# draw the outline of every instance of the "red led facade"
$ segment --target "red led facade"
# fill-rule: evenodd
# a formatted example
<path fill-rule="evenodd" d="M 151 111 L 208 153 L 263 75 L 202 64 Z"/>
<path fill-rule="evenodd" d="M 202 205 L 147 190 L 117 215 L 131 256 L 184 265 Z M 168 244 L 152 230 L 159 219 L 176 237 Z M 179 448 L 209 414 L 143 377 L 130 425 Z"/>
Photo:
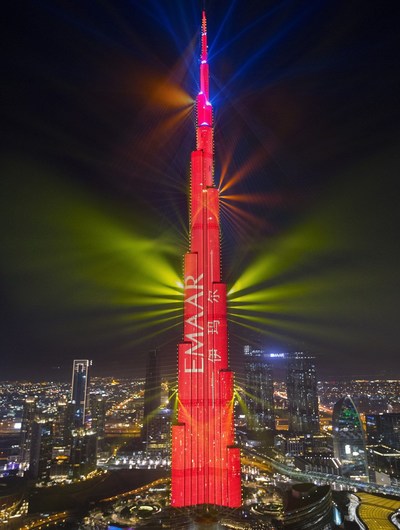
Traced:
<path fill-rule="evenodd" d="M 209 504 L 232 507 L 241 506 L 240 450 L 234 444 L 233 401 L 233 372 L 228 369 L 226 285 L 221 282 L 220 259 L 219 193 L 213 182 L 213 126 L 212 107 L 209 101 L 209 69 L 207 61 L 206 15 L 203 11 L 201 36 L 200 89 L 196 103 L 197 110 L 196 149 L 191 156 L 190 232 L 191 236 L 190 251 L 185 255 L 184 270 L 184 337 L 178 348 L 178 410 L 177 423 L 172 428 L 172 484 L 171 505 L 177 507 Z"/>

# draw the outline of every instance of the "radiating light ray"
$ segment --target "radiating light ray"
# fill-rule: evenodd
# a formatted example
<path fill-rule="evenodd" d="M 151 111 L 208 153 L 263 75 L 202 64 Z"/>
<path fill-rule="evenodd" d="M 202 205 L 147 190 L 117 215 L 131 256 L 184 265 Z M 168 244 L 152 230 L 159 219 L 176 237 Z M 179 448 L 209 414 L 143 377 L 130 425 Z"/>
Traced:
<path fill-rule="evenodd" d="M 145 145 L 148 137 L 157 142 L 158 133 L 154 134 L 153 123 L 133 141 L 127 142 L 126 151 L 134 152 L 139 144 L 144 150 L 130 158 L 126 168 L 114 173 L 111 163 L 107 169 L 115 180 L 120 179 L 124 169 L 131 190 L 146 181 L 154 183 L 165 182 L 165 188 L 176 191 L 176 195 L 160 199 L 158 203 L 166 213 L 161 221 L 154 210 L 140 210 L 137 217 L 142 216 L 146 223 L 135 220 L 128 224 L 126 234 L 121 238 L 120 227 L 106 236 L 108 241 L 125 240 L 128 245 L 117 245 L 108 252 L 105 248 L 109 243 L 99 244 L 103 230 L 107 233 L 105 223 L 99 225 L 98 230 L 88 230 L 87 224 L 98 224 L 92 213 L 74 216 L 74 201 L 70 202 L 72 215 L 78 226 L 76 231 L 71 228 L 72 223 L 65 223 L 60 230 L 53 229 L 52 223 L 57 223 L 60 217 L 52 212 L 38 230 L 32 230 L 30 225 L 34 224 L 29 213 L 29 204 L 18 210 L 18 216 L 26 220 L 26 234 L 18 233 L 13 240 L 13 215 L 3 217 L 12 219 L 10 225 L 3 223 L 6 242 L 4 246 L 6 277 L 14 279 L 6 288 L 13 303 L 24 308 L 26 314 L 32 313 L 33 323 L 35 310 L 38 314 L 44 306 L 50 307 L 53 300 L 56 315 L 63 304 L 79 318 L 83 310 L 85 325 L 91 325 L 85 317 L 91 312 L 98 328 L 104 327 L 97 312 L 101 313 L 106 307 L 111 307 L 112 311 L 136 306 L 140 313 L 127 317 L 138 323 L 147 319 L 156 321 L 158 317 L 168 315 L 161 308 L 166 300 L 171 308 L 171 315 L 178 314 L 179 310 L 173 305 L 178 303 L 179 293 L 175 289 L 176 278 L 181 276 L 180 256 L 187 243 L 186 219 L 178 212 L 178 230 L 170 232 L 171 225 L 166 224 L 167 228 L 161 238 L 156 237 L 154 254 L 150 248 L 140 244 L 140 239 L 151 239 L 151 233 L 157 223 L 163 224 L 172 209 L 181 210 L 174 203 L 174 198 L 184 190 L 183 178 L 179 178 L 179 168 L 175 157 L 183 156 L 179 153 L 170 156 L 160 168 L 164 153 L 158 153 L 150 160 L 151 147 Z M 333 270 L 328 271 L 326 264 L 319 261 L 319 249 L 321 244 L 312 230 L 305 234 L 297 249 L 290 248 L 284 233 L 279 240 L 258 239 L 259 245 L 251 247 L 248 255 L 238 257 L 234 265 L 239 276 L 233 286 L 229 306 L 236 314 L 273 313 L 289 318 L 298 314 L 300 319 L 305 314 L 312 319 L 319 312 L 327 319 L 336 320 L 340 314 L 354 324 L 355 334 L 362 335 L 365 331 L 356 327 L 357 319 L 368 327 L 372 319 L 367 305 L 359 301 L 367 298 L 365 293 L 377 289 L 371 280 L 376 273 L 365 265 L 370 259 L 386 280 L 389 266 L 379 266 L 378 254 L 383 253 L 382 261 L 390 262 L 392 253 L 382 249 L 380 242 L 370 249 L 372 256 L 363 254 L 364 263 L 359 262 L 359 279 L 344 266 L 342 275 L 338 272 L 339 266 L 335 264 Z M 143 100 L 148 96 L 164 123 L 166 132 L 181 134 L 185 126 L 184 108 L 180 106 L 187 94 L 174 92 L 182 78 L 179 71 L 169 79 L 165 76 L 153 77 L 154 71 L 149 71 L 149 82 L 141 94 Z M 68 154 L 84 162 L 92 169 L 93 179 L 97 178 L 96 172 L 103 160 L 96 160 L 92 153 L 84 148 L 85 142 L 71 138 L 66 130 L 52 122 L 37 120 L 37 131 L 48 136 L 54 136 L 58 144 L 69 147 Z M 155 2 L 135 2 L 135 8 L 145 10 L 153 17 L 158 29 L 163 28 L 171 34 L 170 44 L 175 42 L 180 50 L 183 41 L 176 29 L 179 24 L 172 17 L 168 3 L 161 3 L 160 10 L 154 10 Z M 339 200 L 336 209 L 347 218 L 347 223 L 337 223 L 332 215 L 332 229 L 326 232 L 326 248 L 332 244 L 334 255 L 338 248 L 338 239 L 345 239 L 358 214 L 349 215 L 353 208 L 351 200 L 344 209 Z M 227 235 L 236 235 L 239 240 L 248 232 L 251 222 L 223 207 L 222 216 L 230 221 L 224 229 Z M 385 302 L 388 297 L 383 293 L 387 286 L 380 286 L 380 296 L 376 296 L 376 319 L 388 320 L 395 311 Z M 257 205 L 256 196 L 236 193 L 226 188 L 224 199 L 239 206 L 247 204 Z M 239 153 L 230 153 L 222 165 L 220 188 L 224 188 L 231 170 L 235 176 L 235 158 L 241 158 Z M 380 202 L 384 203 L 387 198 L 379 196 L 385 186 L 377 186 L 375 196 L 368 209 L 368 216 L 379 218 L 381 214 L 376 212 Z M 52 198 L 51 194 L 42 200 L 41 191 L 31 186 L 31 201 L 38 201 L 45 211 Z M 144 262 L 156 261 L 159 265 L 152 270 L 142 267 L 135 256 L 144 256 Z M 125 52 L 132 43 L 130 53 L 140 55 L 144 48 L 133 48 L 139 41 L 131 34 L 132 40 L 124 48 Z M 278 2 L 268 14 L 278 13 L 290 2 Z M 98 111 L 101 115 L 98 122 L 100 127 L 107 119 L 110 123 L 115 117 Z M 257 133 L 257 125 L 249 114 L 245 117 L 253 133 Z M 157 220 L 142 238 L 142 224 L 152 223 L 152 216 Z M 210 49 L 210 55 L 216 56 L 224 49 L 216 44 Z M 21 252 L 19 247 L 28 245 L 29 237 L 36 249 Z M 234 40 L 242 38 L 249 28 L 243 27 L 234 36 Z M 364 179 L 358 179 L 359 187 L 357 192 L 360 196 L 364 194 Z M 236 99 L 236 110 L 243 116 L 242 99 Z M 79 245 L 74 244 L 75 232 L 82 230 L 87 236 L 77 238 Z M 101 41 L 104 35 L 92 33 L 93 27 L 89 24 L 88 33 Z M 272 82 L 282 78 L 283 73 L 271 70 L 273 77 Z M 193 67 L 191 53 L 184 55 L 183 61 Z M 194 24 L 188 22 L 184 27 L 187 33 L 193 33 Z M 120 20 L 120 27 L 129 36 L 129 26 Z M 231 86 L 224 92 L 235 103 Z M 60 242 L 65 232 L 70 234 L 64 247 Z M 125 90 L 124 97 L 137 96 L 135 91 Z M 376 165 L 375 183 L 383 177 Z M 318 262 L 320 271 L 315 269 L 309 270 L 311 262 Z M 283 75 L 298 75 L 299 71 L 293 68 Z M 260 204 L 271 206 L 267 196 L 263 201 L 260 194 Z M 166 91 L 160 92 L 158 82 L 165 83 Z M 70 213 L 68 208 L 62 208 L 63 214 L 67 219 Z M 158 269 L 165 272 L 165 280 L 158 277 Z M 115 327 L 123 318 L 119 313 L 115 318 Z M 137 172 L 133 168 L 141 157 L 141 165 Z M 152 310 L 147 307 L 153 303 L 156 308 L 152 319 Z M 160 131 L 161 143 L 165 146 L 166 139 Z M 166 70 L 157 57 L 161 72 Z M 231 11 L 235 4 L 231 1 L 227 11 Z M 335 290 L 342 291 L 341 297 L 336 297 Z M 217 30 L 219 36 L 226 20 Z M 69 90 L 74 87 L 72 82 L 65 87 Z M 316 223 L 323 224 L 324 219 L 315 219 Z M 264 323 L 258 322 L 257 329 L 263 328 Z M 357 202 L 357 195 L 352 193 L 353 202 Z M 370 233 L 374 233 L 375 227 L 370 224 Z M 113 15 L 112 2 L 107 2 Z M 343 198 L 347 193 L 347 188 L 343 187 Z M 18 183 L 21 175 L 15 175 L 15 179 Z M 22 258 L 13 259 L 18 252 Z M 168 238 L 170 245 L 162 244 Z M 263 141 L 262 134 L 258 134 L 258 139 Z M 238 180 L 237 185 L 243 184 L 244 180 Z M 30 262 L 33 268 L 24 267 Z M 223 137 L 223 132 L 218 132 L 219 138 Z M 225 41 L 225 48 L 232 43 Z M 98 87 L 106 92 L 107 87 Z M 243 265 L 236 266 L 242 259 Z M 22 190 L 25 182 L 20 182 Z M 325 249 L 322 242 L 321 253 Z M 249 91 L 255 88 L 254 82 Z M 183 2 L 180 13 L 184 11 Z M 12 208 L 6 205 L 6 211 Z M 173 97 L 168 94 L 169 88 Z"/>
<path fill-rule="evenodd" d="M 219 24 L 218 29 L 216 33 L 213 37 L 209 51 L 210 58 L 215 57 L 221 50 L 214 51 L 218 45 L 218 41 L 224 27 L 231 16 L 232 12 L 235 8 L 238 0 L 231 0 L 228 5 L 228 7 L 225 12 L 224 17 Z M 228 42 L 232 43 L 232 40 Z M 223 47 L 225 48 L 227 44 Z"/>
<path fill-rule="evenodd" d="M 142 310 L 138 313 L 127 313 L 123 320 L 128 323 L 143 321 L 150 322 L 150 321 L 157 322 L 164 322 L 163 318 L 173 319 L 173 318 L 182 316 L 182 308 L 180 307 L 172 308 L 168 307 L 168 308 L 158 310 L 156 309 Z"/>
<path fill-rule="evenodd" d="M 56 321 L 63 315 L 71 330 L 79 327 L 79 333 L 90 334 L 97 327 L 97 336 L 109 337 L 123 335 L 128 341 L 129 333 L 140 341 L 157 330 L 164 331 L 179 324 L 182 312 L 182 290 L 179 286 L 182 251 L 172 232 L 156 229 L 152 220 L 139 211 L 123 216 L 112 208 L 57 175 L 49 174 L 30 165 L 28 169 L 22 163 L 18 170 L 10 165 L 9 172 L 18 176 L 9 182 L 10 189 L 6 189 L 8 196 L 18 194 L 18 206 L 12 209 L 4 204 L 3 211 L 8 213 L 10 230 L 2 245 L 9 259 L 1 265 L 14 290 L 13 296 L 17 304 L 21 304 L 25 312 L 44 315 Z M 20 233 L 14 221 L 22 215 L 26 218 L 25 231 Z M 32 194 L 37 197 L 36 201 L 31 200 Z"/>
<path fill-rule="evenodd" d="M 242 386 L 235 384 L 235 390 L 237 394 L 236 397 L 247 398 L 245 397 L 251 398 L 251 400 L 258 403 L 262 403 L 263 399 L 255 394 L 254 394 L 250 391 L 257 388 L 254 384 L 250 387 L 248 386 L 246 381 L 243 377 L 244 385 Z M 247 406 L 246 409 L 242 409 L 248 411 Z"/>
<path fill-rule="evenodd" d="M 133 94 L 143 102 L 143 107 L 136 119 L 141 124 L 130 137 L 126 137 L 122 145 L 118 146 L 115 158 L 125 161 L 125 172 L 128 178 L 130 173 L 137 179 L 153 180 L 180 192 L 184 192 L 184 182 L 181 175 L 181 165 L 177 162 L 182 158 L 176 152 L 176 148 L 168 150 L 171 139 L 185 136 L 193 105 L 193 100 L 183 88 L 185 79 L 188 75 L 185 63 L 185 57 L 192 53 L 192 45 L 189 45 L 175 66 L 162 77 L 158 72 L 150 70 L 142 72 L 139 86 L 137 82 L 137 72 L 132 73 L 132 78 L 128 76 L 126 92 L 133 85 Z"/>
<path fill-rule="evenodd" d="M 387 256 L 392 256 L 388 235 L 381 230 L 377 243 L 377 225 L 370 215 L 355 217 L 354 210 L 368 212 L 379 207 L 379 212 L 385 217 L 384 206 L 380 207 L 376 204 L 376 177 L 366 179 L 369 169 L 361 168 L 359 172 L 362 188 L 356 185 L 354 179 L 342 178 L 338 188 L 332 190 L 308 217 L 281 236 L 262 243 L 253 249 L 255 257 L 235 283 L 229 293 L 228 307 L 229 321 L 238 329 L 252 330 L 285 344 L 302 342 L 314 350 L 335 351 L 343 358 L 347 351 L 367 351 L 383 342 L 389 343 L 385 335 L 393 337 L 394 321 L 394 271 Z M 384 313 L 384 317 L 377 314 L 377 306 Z M 373 162 L 372 167 L 377 168 L 379 164 Z M 389 219 L 386 227 L 391 227 Z"/>
<path fill-rule="evenodd" d="M 266 225 L 266 221 L 257 216 L 252 213 L 242 209 L 235 205 L 224 200 L 224 198 L 221 198 L 221 208 L 224 208 L 227 215 L 230 216 L 235 217 L 239 224 L 242 223 L 250 222 L 252 225 L 260 227 Z"/>
<path fill-rule="evenodd" d="M 292 340 L 302 341 L 305 340 L 314 347 L 326 338 L 328 332 L 331 336 L 331 346 L 335 345 L 356 343 L 357 339 L 354 337 L 349 341 L 347 329 L 343 329 L 340 325 L 335 324 L 334 326 L 322 319 L 315 321 L 306 316 L 302 319 L 299 318 L 297 313 L 291 316 L 290 320 L 286 321 L 285 318 L 277 315 L 273 319 L 271 316 L 247 315 L 241 314 L 233 314 L 236 324 L 255 330 L 259 333 L 281 340 L 288 341 L 292 336 Z M 246 325 L 246 322 L 252 322 L 251 326 Z"/>
<path fill-rule="evenodd" d="M 308 16 L 309 16 L 316 7 L 310 4 L 306 8 L 302 7 L 303 10 L 299 12 L 299 14 L 287 23 L 285 27 L 281 27 L 278 33 L 266 40 L 264 44 L 259 46 L 258 50 L 247 57 L 247 59 L 240 68 L 238 68 L 225 84 L 223 89 L 227 90 L 231 84 L 235 83 L 238 77 L 244 76 L 245 71 L 262 57 L 269 52 L 282 41 L 287 38 L 287 35 L 292 31 Z"/>
<path fill-rule="evenodd" d="M 247 232 L 247 225 L 239 215 L 233 213 L 227 206 L 223 204 L 223 201 L 220 201 L 221 213 L 222 218 L 226 218 L 227 220 L 226 226 L 229 231 L 234 235 L 240 236 L 240 237 L 244 236 Z"/>
<path fill-rule="evenodd" d="M 196 55 L 194 51 L 198 41 L 198 32 L 193 36 L 193 28 L 199 27 L 196 23 L 198 16 L 195 4 L 192 4 L 192 18 L 188 17 L 188 12 L 187 5 L 180 4 L 180 9 L 168 10 L 167 5 L 159 2 L 154 2 L 150 9 L 146 9 L 146 3 L 142 2 L 137 5 L 155 20 L 157 25 L 161 26 L 163 32 L 167 31 L 171 37 L 176 47 L 179 51 L 179 55 L 184 57 L 185 61 L 185 68 L 190 74 L 194 82 L 198 81 L 195 72 L 193 57 Z M 185 48 L 188 42 L 191 42 L 191 48 L 190 52 L 186 53 Z M 176 30 L 179 26 L 179 31 Z"/>
<path fill-rule="evenodd" d="M 193 39 L 184 50 L 175 64 L 165 75 L 161 77 L 158 70 L 149 72 L 146 76 L 142 76 L 143 82 L 141 85 L 143 99 L 148 110 L 161 109 L 178 110 L 193 105 L 193 98 L 184 88 L 188 72 L 187 64 L 188 60 L 192 61 L 193 45 Z"/>
<path fill-rule="evenodd" d="M 218 42 L 218 38 L 226 22 L 227 16 L 223 21 L 217 34 L 216 38 L 211 47 L 213 51 L 212 55 L 215 57 L 231 46 L 235 41 L 240 40 L 244 37 L 244 35 L 250 31 L 255 27 L 260 24 L 264 23 L 265 20 L 269 18 L 282 8 L 289 0 L 284 0 L 266 12 L 265 14 L 258 18 L 252 23 L 247 25 L 240 31 L 235 33 L 231 39 L 225 39 L 224 43 L 216 49 Z M 231 2 L 231 9 L 232 9 L 234 2 Z"/>
<path fill-rule="evenodd" d="M 281 206 L 283 202 L 283 196 L 279 193 L 272 193 L 252 193 L 234 194 L 228 195 L 224 194 L 222 199 L 227 202 L 237 202 L 247 204 L 261 204 L 265 206 L 272 207 Z"/>
<path fill-rule="evenodd" d="M 147 176 L 147 181 L 151 181 L 158 184 L 162 183 L 163 187 L 166 189 L 168 188 L 175 191 L 184 192 L 185 187 L 181 177 L 175 168 L 171 165 L 170 170 L 166 171 L 164 167 L 165 161 L 162 164 L 162 155 L 157 153 L 151 158 L 140 158 L 139 164 L 142 175 L 138 175 L 137 172 L 133 173 L 131 163 L 135 168 L 138 163 L 137 159 L 138 153 L 131 155 L 132 145 L 136 145 L 134 139 L 130 139 L 127 146 L 119 147 L 116 156 L 118 156 L 122 159 L 128 160 L 129 164 L 124 167 L 118 167 L 119 172 L 125 175 L 127 179 L 137 178 L 139 182 L 143 180 L 143 175 Z M 139 146 L 142 140 L 137 142 Z"/>
<path fill-rule="evenodd" d="M 157 124 L 149 133 L 143 141 L 145 143 L 149 145 L 157 145 L 162 148 L 170 139 L 172 135 L 177 134 L 178 129 L 186 130 L 186 123 L 191 119 L 192 105 L 191 103 L 188 107 L 181 109 Z M 173 179 L 172 184 L 176 185 L 180 182 Z"/>
<path fill-rule="evenodd" d="M 234 399 L 236 399 L 239 404 L 240 407 L 242 412 L 247 415 L 249 414 L 249 411 L 244 398 L 243 397 L 243 390 L 242 388 L 235 385 L 234 392 Z"/>
<path fill-rule="evenodd" d="M 319 294 L 323 288 L 324 291 L 329 290 L 324 283 L 325 280 L 310 279 L 308 280 L 299 280 L 298 283 L 290 282 L 262 288 L 254 286 L 243 293 L 237 292 L 230 297 L 230 305 L 232 308 L 237 307 L 262 310 L 274 307 L 282 308 L 282 306 L 288 307 L 288 302 L 294 303 L 297 301 L 301 302 L 302 297 L 306 294 Z"/>
<path fill-rule="evenodd" d="M 161 337 L 169 331 L 174 329 L 178 330 L 181 322 L 181 318 L 177 317 L 175 321 L 171 325 L 166 325 L 168 321 L 163 321 L 161 328 L 159 324 L 152 326 L 143 326 L 138 330 L 142 333 L 139 336 L 137 333 L 137 328 L 132 329 L 132 333 L 133 337 L 132 340 L 126 339 L 124 343 L 124 349 L 129 351 L 135 346 L 148 342 L 150 340 L 154 341 L 157 337 Z M 160 349 L 164 346 L 163 342 L 159 340 L 158 345 Z"/>
<path fill-rule="evenodd" d="M 312 255 L 319 254 L 323 254 L 324 250 L 335 243 L 331 238 L 329 242 L 323 238 L 322 234 L 319 234 L 318 225 L 312 226 L 308 226 L 298 227 L 294 233 L 290 234 L 278 241 L 272 242 L 266 250 L 260 252 L 259 256 L 250 265 L 238 279 L 230 290 L 230 294 L 232 295 L 239 290 L 253 286 L 266 281 L 272 281 L 276 274 L 283 275 L 289 268 L 298 267 Z"/>
<path fill-rule="evenodd" d="M 252 157 L 248 160 L 240 167 L 236 170 L 234 174 L 229 177 L 225 182 L 224 186 L 220 188 L 220 192 L 223 197 L 226 191 L 242 180 L 247 176 L 254 170 L 260 167 L 265 161 L 267 153 L 261 150 L 255 153 L 254 153 Z"/>
<path fill-rule="evenodd" d="M 242 107 L 228 91 L 225 91 L 223 99 L 231 106 L 240 118 L 242 124 L 254 138 L 254 145 L 265 151 L 268 163 L 276 167 L 280 173 L 288 177 L 290 176 L 282 165 L 277 157 L 273 156 L 279 145 L 279 140 L 271 129 L 266 131 L 263 126 L 263 134 L 260 133 L 260 128 L 257 123 Z M 235 152 L 235 147 L 232 143 L 236 144 L 241 136 L 241 130 L 237 130 L 235 135 L 230 130 L 229 138 L 224 142 L 230 148 L 225 148 L 228 157 L 233 159 L 233 155 Z M 221 93 L 227 88 L 216 80 L 216 83 Z M 225 136 L 224 131 L 219 131 L 220 137 L 220 142 Z M 237 164 L 239 167 L 246 162 L 244 161 Z"/>
<path fill-rule="evenodd" d="M 259 334 L 271 337 L 279 341 L 283 341 L 287 342 L 289 338 L 288 338 L 287 334 L 283 333 L 274 332 L 271 328 L 259 325 L 254 321 L 250 319 L 246 320 L 247 319 L 241 319 L 239 314 L 239 317 L 237 318 L 228 317 L 229 322 L 237 325 L 244 329 L 249 330 L 253 332 L 257 332 Z M 253 324 L 248 323 L 253 321 Z"/>
<path fill-rule="evenodd" d="M 224 208 L 221 203 L 221 217 L 227 219 L 226 226 L 227 227 L 224 232 L 225 235 L 228 235 L 228 231 L 231 235 L 231 237 L 244 237 L 247 232 L 247 227 L 242 221 L 237 219 L 231 215 L 230 211 L 226 208 Z M 224 240 L 223 243 L 224 245 Z"/>
<path fill-rule="evenodd" d="M 229 177 L 226 176 L 228 175 L 229 165 L 231 161 L 230 157 L 227 156 L 222 160 L 221 165 L 219 177 L 219 190 L 223 189 L 225 180 Z"/>

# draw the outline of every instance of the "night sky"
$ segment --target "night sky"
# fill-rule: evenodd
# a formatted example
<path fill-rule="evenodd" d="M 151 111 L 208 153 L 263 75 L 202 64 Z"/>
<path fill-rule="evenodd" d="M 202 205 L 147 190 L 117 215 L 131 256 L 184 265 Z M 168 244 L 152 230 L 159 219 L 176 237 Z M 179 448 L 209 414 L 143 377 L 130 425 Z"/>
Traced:
<path fill-rule="evenodd" d="M 176 346 L 182 335 L 180 277 L 188 241 L 187 200 L 190 153 L 195 144 L 193 99 L 198 91 L 199 32 L 202 2 L 196 0 L 12 1 L 4 14 L 2 78 L 1 207 L 2 232 L 0 273 L 2 314 L 0 335 L 1 379 L 69 379 L 73 358 L 93 358 L 93 375 L 142 376 L 148 350 L 160 347 L 164 375 L 176 375 Z M 399 2 L 390 1 L 331 1 L 207 0 L 211 97 L 215 115 L 216 181 L 221 190 L 223 274 L 230 288 L 230 352 L 233 368 L 241 375 L 240 355 L 243 342 L 260 341 L 266 351 L 308 350 L 318 356 L 317 370 L 321 377 L 400 377 L 398 192 L 399 166 Z"/>

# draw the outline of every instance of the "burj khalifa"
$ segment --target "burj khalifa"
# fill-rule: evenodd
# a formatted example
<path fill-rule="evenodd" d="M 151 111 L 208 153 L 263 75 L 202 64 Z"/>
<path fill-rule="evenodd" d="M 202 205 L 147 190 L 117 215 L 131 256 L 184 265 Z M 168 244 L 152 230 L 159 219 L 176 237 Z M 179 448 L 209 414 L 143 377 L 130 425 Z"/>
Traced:
<path fill-rule="evenodd" d="M 221 281 L 219 195 L 213 179 L 214 167 L 213 112 L 209 97 L 209 67 L 208 63 L 206 14 L 202 12 L 200 70 L 200 89 L 196 101 L 196 148 L 191 155 L 190 200 L 190 248 L 184 258 L 184 325 L 183 340 L 178 347 L 178 401 L 177 420 L 172 429 L 172 484 L 171 505 L 177 507 L 204 505 L 239 507 L 241 503 L 240 449 L 234 445 L 233 394 L 234 378 L 233 373 L 228 367 L 227 310 L 226 284 Z"/>

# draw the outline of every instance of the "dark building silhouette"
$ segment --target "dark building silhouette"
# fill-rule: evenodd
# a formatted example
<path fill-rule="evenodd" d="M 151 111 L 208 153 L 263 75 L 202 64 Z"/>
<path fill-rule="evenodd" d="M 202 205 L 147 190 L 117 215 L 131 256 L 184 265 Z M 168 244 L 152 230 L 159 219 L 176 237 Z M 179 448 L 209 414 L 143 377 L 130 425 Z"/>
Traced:
<path fill-rule="evenodd" d="M 334 517 L 332 495 L 330 486 L 317 486 L 313 484 L 304 483 L 294 485 L 286 493 L 284 497 L 284 511 L 281 522 L 284 524 L 278 527 L 290 530 L 299 530 L 312 528 L 314 530 L 329 530 L 337 527 L 333 521 Z"/>
<path fill-rule="evenodd" d="M 325 434 L 318 434 L 292 435 L 289 433 L 280 433 L 274 437 L 274 445 L 276 450 L 286 457 L 291 457 L 294 464 L 298 469 L 307 472 L 311 472 L 315 471 L 335 475 L 340 475 L 340 464 L 338 460 L 334 458 L 332 446 L 332 436 Z"/>
<path fill-rule="evenodd" d="M 94 396 L 92 395 L 90 400 L 91 420 L 91 426 L 92 430 L 96 433 L 97 441 L 97 451 L 104 451 L 105 441 L 105 430 L 106 408 L 106 400 L 104 397 Z"/>
<path fill-rule="evenodd" d="M 29 398 L 24 402 L 23 409 L 23 413 L 21 425 L 20 442 L 20 454 L 19 459 L 22 470 L 28 467 L 30 460 L 30 454 L 32 438 L 32 434 L 33 424 L 36 418 L 36 403 L 34 398 Z"/>
<path fill-rule="evenodd" d="M 172 419 L 172 409 L 159 409 L 152 417 L 147 426 L 146 451 L 158 454 L 163 457 L 170 454 L 171 431 Z"/>
<path fill-rule="evenodd" d="M 161 380 L 158 361 L 158 353 L 156 349 L 149 352 L 147 362 L 145 383 L 144 398 L 144 416 L 142 434 L 142 438 L 146 445 L 146 448 L 153 440 L 157 433 L 157 424 L 159 423 L 157 415 L 161 405 Z"/>
<path fill-rule="evenodd" d="M 319 432 L 319 417 L 315 358 L 303 352 L 288 353 L 287 378 L 287 394 L 289 418 L 289 431 L 298 434 L 311 434 Z"/>
<path fill-rule="evenodd" d="M 246 417 L 247 427 L 252 430 L 262 430 L 266 429 L 275 430 L 274 400 L 273 397 L 274 390 L 271 364 L 264 359 L 264 355 L 262 350 L 246 345 L 244 349 L 245 389 Z"/>
<path fill-rule="evenodd" d="M 52 450 L 51 478 L 59 477 L 67 478 L 69 474 L 69 466 L 70 450 L 70 446 L 65 446 L 53 445 Z"/>
<path fill-rule="evenodd" d="M 87 417 L 89 408 L 89 368 L 91 365 L 91 361 L 87 360 L 74 360 L 73 364 L 71 398 L 72 427 L 77 428 L 84 427 L 87 421 Z"/>
<path fill-rule="evenodd" d="M 70 459 L 70 468 L 69 473 L 71 477 L 77 479 L 88 474 L 96 469 L 97 455 L 97 450 L 96 433 L 83 429 L 77 429 L 72 432 L 72 437 Z"/>
<path fill-rule="evenodd" d="M 400 483 L 400 451 L 383 445 L 375 445 L 367 448 L 370 477 L 372 481 L 384 486 L 397 485 Z"/>
<path fill-rule="evenodd" d="M 52 462 L 53 436 L 52 423 L 44 420 L 38 420 L 33 422 L 32 429 L 32 433 L 29 470 L 28 474 L 29 478 L 43 482 L 47 482 L 50 477 Z"/>
<path fill-rule="evenodd" d="M 68 444 L 70 439 L 70 412 L 71 408 L 66 401 L 59 401 L 57 404 L 57 412 L 53 424 L 53 432 L 54 444 L 60 446 L 64 446 Z"/>
<path fill-rule="evenodd" d="M 342 475 L 346 477 L 368 481 L 368 470 L 364 431 L 359 414 L 350 396 L 345 396 L 336 403 L 333 410 L 332 423 L 332 428 L 334 455 L 340 462 Z"/>
<path fill-rule="evenodd" d="M 384 445 L 397 450 L 400 450 L 400 413 L 385 413 L 381 414 L 366 414 L 366 421 L 367 443 L 370 445 Z"/>
<path fill-rule="evenodd" d="M 324 434 L 320 434 L 312 435 L 308 434 L 302 435 L 292 435 L 289 433 L 280 433 L 275 436 L 274 443 L 275 447 L 282 453 L 292 456 L 323 455 L 332 456 L 333 452 L 331 445 L 332 441 L 331 436 Z"/>

